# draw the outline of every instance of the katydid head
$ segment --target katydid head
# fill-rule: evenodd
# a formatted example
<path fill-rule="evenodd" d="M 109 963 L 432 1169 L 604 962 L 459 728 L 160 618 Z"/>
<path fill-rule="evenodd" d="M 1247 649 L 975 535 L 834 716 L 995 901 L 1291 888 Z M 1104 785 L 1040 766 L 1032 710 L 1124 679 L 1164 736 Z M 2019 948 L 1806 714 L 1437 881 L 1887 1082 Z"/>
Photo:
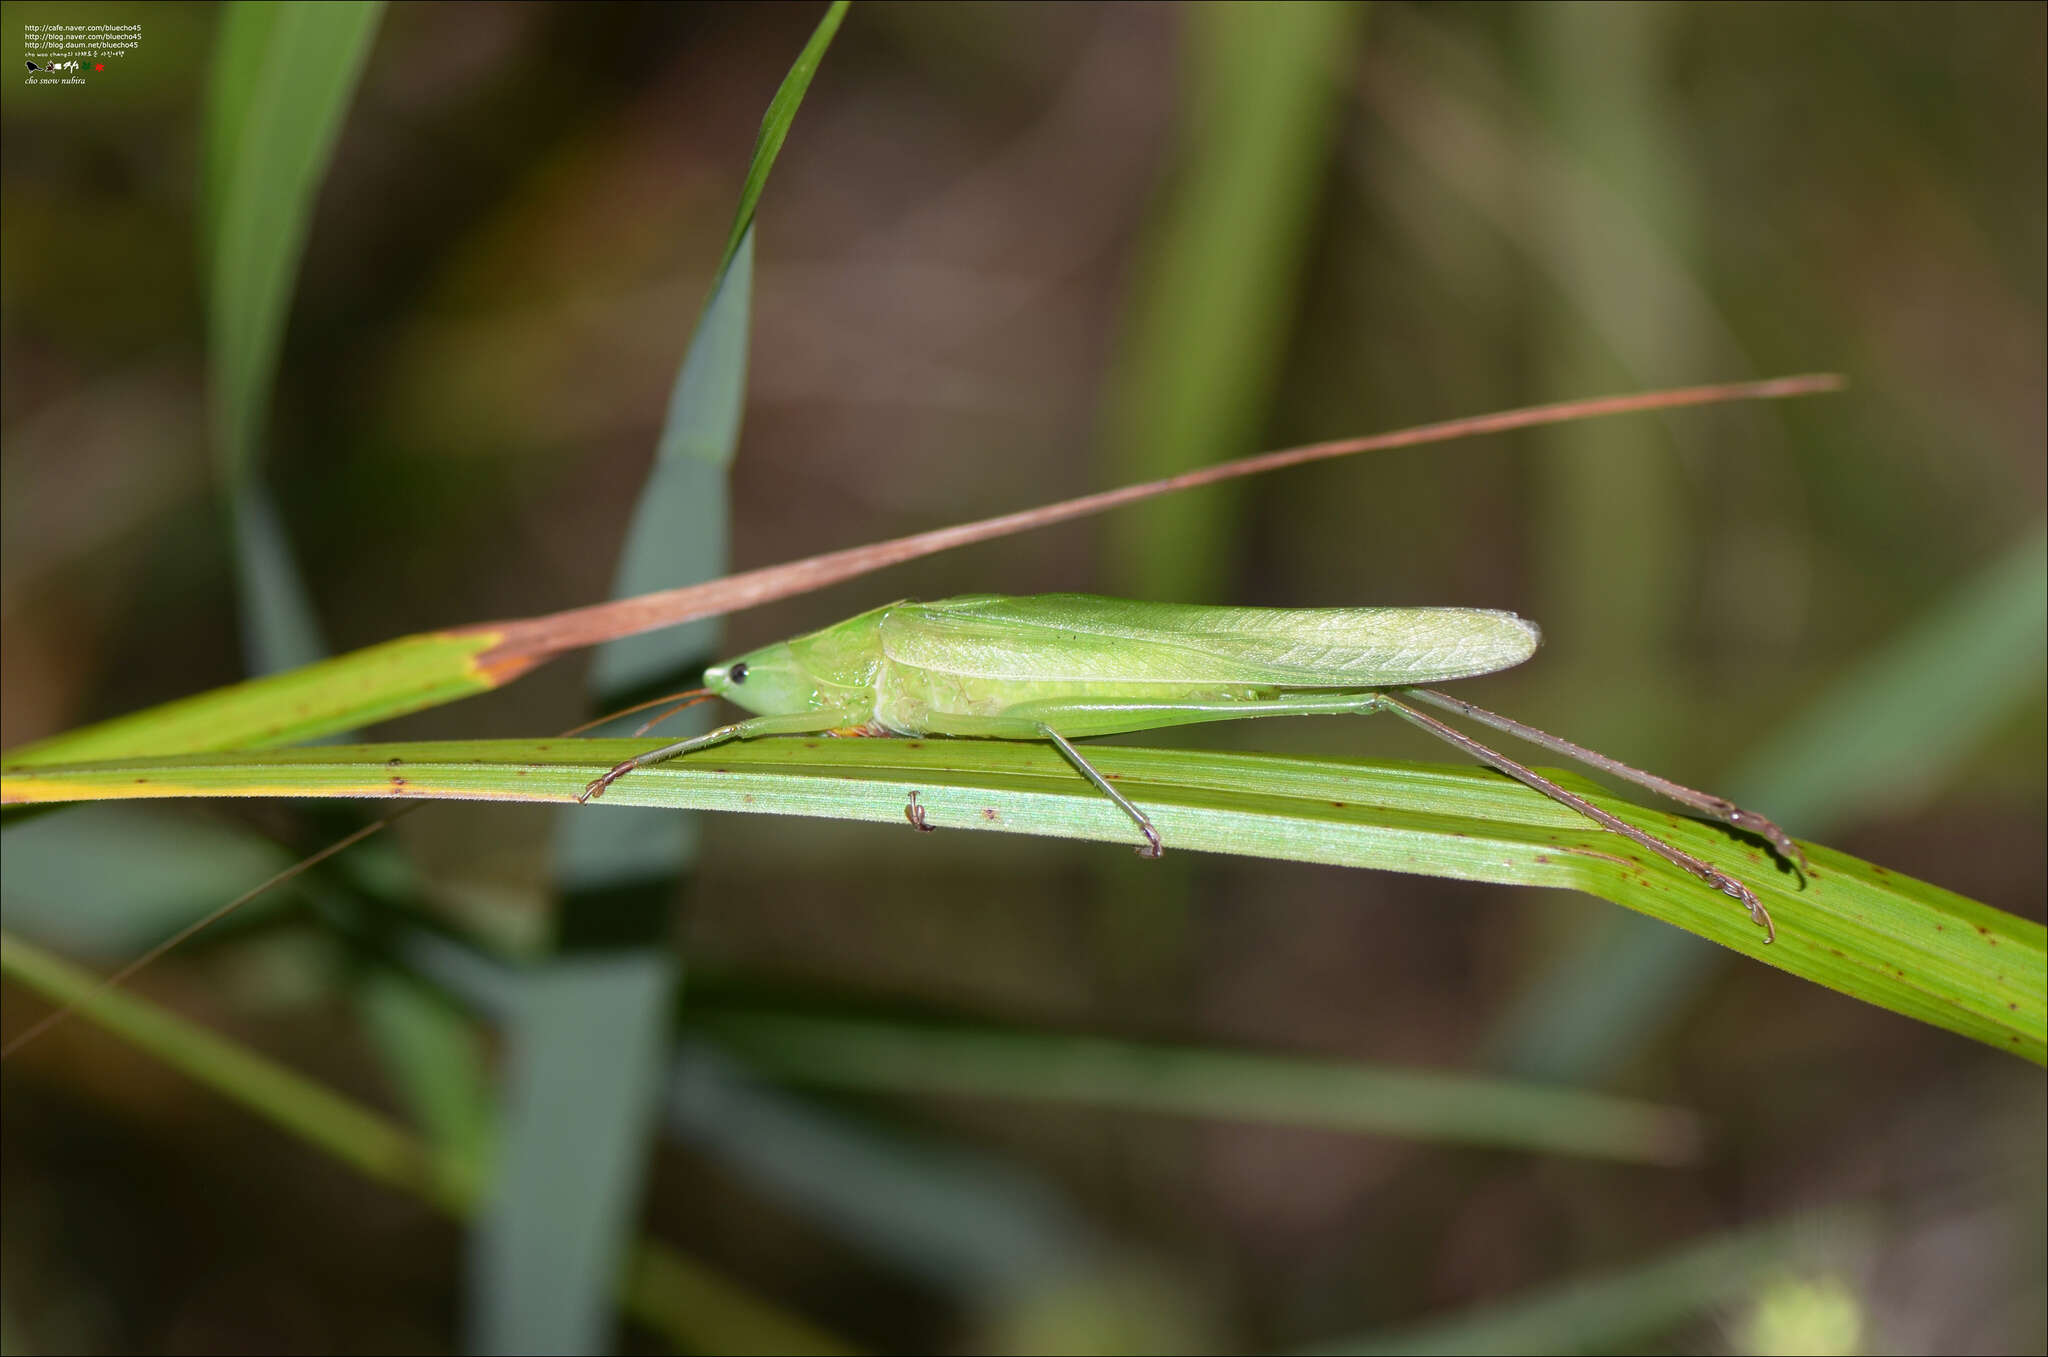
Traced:
<path fill-rule="evenodd" d="M 704 675 L 705 686 L 736 705 L 758 714 L 771 715 L 804 711 L 818 706 L 817 684 L 791 652 L 788 643 L 778 643 L 708 668 Z"/>
<path fill-rule="evenodd" d="M 781 715 L 824 710 L 847 712 L 849 725 L 868 719 L 873 707 L 873 690 L 882 661 L 880 626 L 887 607 L 875 609 L 834 626 L 785 642 L 773 644 L 705 670 L 704 686 L 735 704 L 759 715 Z"/>

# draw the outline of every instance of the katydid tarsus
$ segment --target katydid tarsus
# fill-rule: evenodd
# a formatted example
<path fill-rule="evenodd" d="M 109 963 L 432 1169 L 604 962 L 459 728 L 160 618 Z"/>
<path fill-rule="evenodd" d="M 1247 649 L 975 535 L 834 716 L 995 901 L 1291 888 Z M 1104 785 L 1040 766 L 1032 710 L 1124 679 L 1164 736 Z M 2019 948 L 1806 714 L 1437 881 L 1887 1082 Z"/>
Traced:
<path fill-rule="evenodd" d="M 1092 785 L 1128 814 L 1145 841 L 1139 853 L 1157 859 L 1165 846 L 1152 821 L 1074 748 L 1073 739 L 1205 722 L 1275 716 L 1394 714 L 1647 849 L 1740 902 L 1773 942 L 1771 917 L 1751 888 L 1418 709 L 1420 703 L 1451 711 L 1619 776 L 1768 841 L 1783 857 L 1808 866 L 1798 846 L 1771 820 L 1420 685 L 1493 673 L 1524 662 L 1541 642 L 1537 625 L 1508 612 L 1461 608 L 1249 608 L 1159 604 L 1073 594 L 1026 597 L 981 595 L 889 604 L 803 637 L 767 646 L 706 670 L 705 687 L 756 715 L 622 761 L 585 787 L 584 802 L 632 771 L 734 739 L 803 734 L 941 736 L 1050 741 Z M 913 791 L 905 816 L 920 830 L 930 827 Z"/>

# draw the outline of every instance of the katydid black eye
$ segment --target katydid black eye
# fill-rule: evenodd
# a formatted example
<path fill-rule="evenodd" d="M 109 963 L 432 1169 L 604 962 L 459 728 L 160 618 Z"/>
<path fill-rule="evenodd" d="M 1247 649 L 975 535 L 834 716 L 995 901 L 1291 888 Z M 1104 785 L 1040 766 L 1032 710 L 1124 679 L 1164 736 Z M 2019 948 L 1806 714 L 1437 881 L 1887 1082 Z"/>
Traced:
<path fill-rule="evenodd" d="M 735 684 L 744 683 L 747 673 L 747 667 L 745 663 L 736 663 L 731 668 L 729 672 L 730 681 Z"/>

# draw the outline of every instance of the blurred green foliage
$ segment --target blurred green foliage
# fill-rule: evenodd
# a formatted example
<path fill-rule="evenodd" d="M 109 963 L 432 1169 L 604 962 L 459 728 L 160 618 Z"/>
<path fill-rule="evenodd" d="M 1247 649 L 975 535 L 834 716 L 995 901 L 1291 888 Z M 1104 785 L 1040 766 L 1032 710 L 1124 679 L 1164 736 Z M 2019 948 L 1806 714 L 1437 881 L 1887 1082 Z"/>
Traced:
<path fill-rule="evenodd" d="M 1546 624 L 1546 652 L 1474 699 L 1698 786 L 1761 766 L 1771 737 L 1984 596 L 1976 583 L 2024 549 L 2044 518 L 2048 117 L 2041 6 L 1381 6 L 1333 56 L 1345 74 L 1281 332 L 1257 355 L 1279 375 L 1229 453 L 1604 390 L 1828 367 L 1850 375 L 1850 394 L 1305 469 L 1250 486 L 1235 511 L 1219 594 L 1250 604 L 1431 603 L 1514 608 Z M 919 1094 L 843 1095 L 833 1119 L 1003 1190 L 953 1192 L 952 1238 L 1020 1237 L 1025 1201 L 1056 1212 L 1076 1265 L 1012 1290 L 954 1287 L 875 1244 L 877 1212 L 916 1200 L 896 1178 L 773 1191 L 700 1137 L 661 1151 L 644 1201 L 647 1228 L 781 1304 L 876 1347 L 1301 1345 L 1431 1323 L 1803 1208 L 1882 1193 L 1894 1207 L 1847 1287 L 1870 1346 L 2042 1348 L 2042 1113 L 2038 1071 L 1758 967 L 1730 965 L 1639 1014 L 1607 1089 L 1693 1109 L 1714 1129 L 1699 1170 L 1624 1168 L 1316 1132 Z M 818 6 L 396 6 L 386 12 L 315 207 L 262 444 L 280 521 L 337 650 L 437 625 L 531 614 L 604 596 L 690 326 L 724 250 L 760 116 Z M 757 224 L 750 395 L 733 489 L 732 560 L 744 568 L 1098 487 L 1147 228 L 1187 171 L 1173 157 L 1202 118 L 1185 13 L 1166 7 L 870 4 L 853 10 L 784 150 Z M 713 822 L 677 927 L 697 987 L 819 1011 L 878 1011 L 1469 1070 L 1522 996 L 1585 950 L 1605 905 L 1417 878 L 1204 859 L 1162 961 L 1130 984 L 1128 929 L 1088 847 L 731 816 Z M 214 6 L 99 4 L 0 8 L 8 32 L 57 12 L 145 26 L 113 79 L 0 94 L 0 746 L 240 678 L 232 557 L 211 484 L 199 165 Z M 460 1243 L 420 1205 L 380 1194 L 81 1024 L 5 1066 L 1 1328 L 11 1348 L 449 1348 Z M 1952 662 L 1918 650 L 1927 703 L 1970 707 L 1911 767 L 1891 761 L 1912 739 L 1802 718 L 1803 755 L 1887 784 L 1834 822 L 1839 847 L 2033 919 L 2043 916 L 2048 723 L 2040 657 L 1958 642 Z M 147 975 L 142 988 L 370 1104 L 409 1105 L 337 993 L 354 966 L 285 911 Z M 414 816 L 403 834 L 435 910 L 369 939 L 380 948 L 535 934 L 549 907 L 542 812 L 484 806 Z M 991 543 L 730 620 L 736 650 L 902 595 L 1104 587 L 1115 523 Z M 389 737 L 535 736 L 581 713 L 579 676 L 568 665 L 500 694 L 393 724 Z M 1187 731 L 1188 743 L 1438 758 L 1394 728 L 1305 722 Z M 1742 1344 L 1762 1321 L 1713 1318 L 1720 1300 L 1662 1311 L 1672 1345 Z M 252 806 L 247 823 L 296 846 L 317 836 L 286 807 Z M 1981 629 L 2032 636 L 2022 588 Z M 1146 285 L 1203 291 L 1231 254 Z M 42 1010 L 13 986 L 0 993 L 10 1033 Z M 85 872 L 96 895 L 124 844 L 109 834 Z"/>

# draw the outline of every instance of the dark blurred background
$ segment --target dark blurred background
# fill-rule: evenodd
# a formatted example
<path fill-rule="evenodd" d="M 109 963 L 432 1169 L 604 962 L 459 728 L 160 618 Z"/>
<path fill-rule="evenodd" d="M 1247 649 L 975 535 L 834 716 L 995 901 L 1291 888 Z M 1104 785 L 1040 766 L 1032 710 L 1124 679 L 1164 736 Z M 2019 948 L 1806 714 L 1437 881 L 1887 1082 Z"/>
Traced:
<path fill-rule="evenodd" d="M 902 596 L 1069 589 L 1274 605 L 1441 604 L 1512 608 L 1544 623 L 1544 653 L 1467 695 L 1642 766 L 1755 801 L 1794 830 L 2033 920 L 2044 915 L 2044 693 L 2041 661 L 2048 9 L 2038 5 L 1380 5 L 1332 24 L 1295 118 L 1290 155 L 1231 169 L 1244 18 L 1164 6 L 859 4 L 822 65 L 761 205 L 750 397 L 733 487 L 734 566 L 757 566 L 1086 492 L 1166 466 L 1565 397 L 1822 369 L 1847 375 L 1845 395 L 1544 431 L 1294 470 L 1166 512 L 1105 518 L 968 549 L 728 619 L 733 652 Z M 663 1146 L 641 1227 L 855 1341 L 891 1348 L 1288 1348 L 1467 1309 L 1755 1223 L 1854 1200 L 1886 1209 L 1875 1247 L 1833 1281 L 1867 1349 L 2041 1351 L 2044 1098 L 2037 1068 L 1709 948 L 1675 952 L 1592 898 L 1234 859 L 1189 859 L 1150 881 L 1094 845 L 726 815 L 712 821 L 676 926 L 690 987 L 1001 1024 L 1570 1080 L 1696 1109 L 1712 1131 L 1702 1163 L 1672 1170 L 992 1099 L 850 1097 L 817 1114 L 887 1129 L 915 1167 L 966 1157 L 1056 1218 L 1091 1281 L 964 1288 L 839 1228 L 708 1142 Z M 819 14 L 807 5 L 395 4 L 386 14 L 313 220 L 263 455 L 331 642 L 340 650 L 439 625 L 529 615 L 601 598 L 768 99 Z M 230 564 L 207 451 L 197 143 L 217 13 L 209 5 L 88 6 L 146 29 L 118 82 L 0 90 L 1 743 L 8 745 L 241 678 Z M 81 1023 L 7 1064 L 3 1336 L 9 1350 L 437 1350 L 459 1345 L 462 1236 Z M 290 913 L 146 976 L 142 989 L 371 1102 L 390 1100 L 336 993 L 349 967 L 328 935 Z M 544 810 L 453 806 L 410 821 L 403 837 L 447 926 L 501 956 L 530 945 L 546 914 Z M 490 697 L 395 723 L 380 738 L 540 735 L 581 715 L 574 661 Z M 1153 734 L 1156 741 L 1442 761 L 1439 750 L 1390 725 L 1302 722 Z M 1185 222 L 1251 172 L 1272 217 L 1204 254 Z M 1736 1302 L 1666 1329 L 1672 1350 L 1756 1351 L 1751 1312 Z M 1884 716 L 1813 742 L 1833 703 Z M 10 985 L 10 1032 L 42 1009 Z M 238 813 L 290 838 L 287 808 Z M 8 36 L 51 7 L 4 6 Z M 1223 379 L 1222 414 L 1184 427 Z M 10 927 L 32 888 L 9 874 Z"/>

